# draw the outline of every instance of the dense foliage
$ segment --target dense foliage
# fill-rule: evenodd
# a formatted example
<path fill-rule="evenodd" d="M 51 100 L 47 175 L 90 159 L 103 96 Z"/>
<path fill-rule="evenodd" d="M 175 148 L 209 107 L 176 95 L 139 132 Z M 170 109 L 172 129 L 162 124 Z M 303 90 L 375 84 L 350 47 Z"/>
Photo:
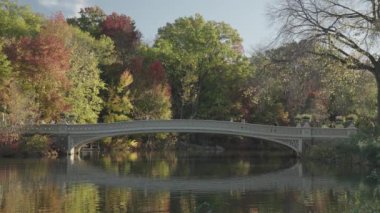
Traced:
<path fill-rule="evenodd" d="M 158 36 L 154 46 L 167 71 L 169 82 L 172 92 L 173 106 L 172 110 L 175 118 L 228 119 L 236 115 L 239 110 L 238 98 L 242 83 L 250 70 L 248 60 L 243 54 L 241 47 L 242 40 L 236 30 L 227 24 L 211 21 L 207 21 L 198 14 L 193 17 L 186 17 L 177 19 L 174 23 L 170 23 L 158 30 Z"/>
<path fill-rule="evenodd" d="M 308 114 L 312 116 L 313 125 L 321 126 L 326 125 L 331 125 L 335 122 L 336 116 L 347 116 L 351 114 L 358 115 L 359 120 L 357 122 L 362 125 L 369 125 L 374 117 L 376 110 L 376 83 L 370 73 L 354 71 L 347 72 L 347 68 L 342 64 L 328 58 L 314 55 L 312 52 L 322 48 L 314 42 L 302 41 L 298 43 L 293 42 L 274 49 L 256 53 L 252 56 L 251 61 L 256 68 L 256 72 L 247 87 L 244 104 L 247 108 L 253 110 L 249 112 L 249 121 L 263 123 L 276 122 L 284 125 L 295 122 L 297 115 L 304 114 Z"/>
<path fill-rule="evenodd" d="M 246 121 L 256 123 L 291 125 L 296 125 L 298 117 L 302 114 L 310 115 L 314 126 L 335 126 L 337 116 L 353 116 L 358 117 L 357 123 L 364 126 L 372 126 L 376 112 L 376 81 L 369 73 L 354 71 L 359 68 L 350 63 L 331 57 L 342 55 L 337 48 L 327 48 L 323 43 L 310 39 L 289 42 L 272 49 L 256 52 L 249 57 L 244 52 L 241 38 L 236 30 L 226 23 L 206 20 L 199 14 L 187 17 L 181 17 L 159 29 L 154 43 L 151 47 L 140 40 L 142 36 L 131 17 L 116 13 L 106 14 L 100 7 L 90 7 L 81 9 L 78 17 L 65 19 L 62 14 L 58 13 L 50 18 L 46 18 L 10 0 L 0 0 L 0 109 L 2 126 L 15 126 L 30 123 L 51 123 L 68 122 L 81 123 L 114 122 L 126 120 L 188 118 Z"/>

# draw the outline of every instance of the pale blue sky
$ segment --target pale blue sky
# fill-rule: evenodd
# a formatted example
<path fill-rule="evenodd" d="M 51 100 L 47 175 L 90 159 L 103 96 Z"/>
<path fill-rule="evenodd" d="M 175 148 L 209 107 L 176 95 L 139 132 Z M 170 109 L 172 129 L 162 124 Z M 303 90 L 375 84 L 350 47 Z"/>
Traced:
<path fill-rule="evenodd" d="M 271 23 L 269 19 L 266 15 L 268 4 L 275 2 L 277 0 L 17 0 L 21 4 L 25 4 L 30 5 L 33 11 L 40 12 L 47 16 L 51 15 L 58 11 L 62 11 L 66 17 L 76 15 L 80 8 L 88 6 L 99 5 L 107 14 L 114 12 L 125 14 L 131 17 L 136 23 L 137 28 L 143 33 L 143 41 L 152 44 L 158 29 L 169 22 L 173 22 L 177 18 L 185 16 L 193 16 L 196 12 L 200 14 L 208 20 L 223 21 L 229 24 L 236 29 L 244 40 L 243 44 L 247 54 L 254 49 L 262 47 L 269 43 L 274 37 L 275 29 L 271 27 Z"/>

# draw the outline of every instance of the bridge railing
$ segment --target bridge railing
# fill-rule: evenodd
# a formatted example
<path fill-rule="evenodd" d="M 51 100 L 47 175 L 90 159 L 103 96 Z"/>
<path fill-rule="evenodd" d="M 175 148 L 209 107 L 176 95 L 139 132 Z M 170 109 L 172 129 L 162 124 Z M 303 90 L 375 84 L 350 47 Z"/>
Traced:
<path fill-rule="evenodd" d="M 311 135 L 314 137 L 346 137 L 354 134 L 358 131 L 357 130 L 356 128 L 311 128 Z"/>
<path fill-rule="evenodd" d="M 30 126 L 24 129 L 28 132 L 34 132 L 36 131 L 48 133 L 58 133 L 66 131 L 72 133 L 80 133 L 84 131 L 89 132 L 94 132 L 115 130 L 136 129 L 143 129 L 141 128 L 150 129 L 166 130 L 177 129 L 195 129 L 199 130 L 206 129 L 216 129 L 229 131 L 230 130 L 234 131 L 251 132 L 270 134 L 299 135 L 303 134 L 302 133 L 301 129 L 292 127 L 270 126 L 266 125 L 242 123 L 223 121 L 192 120 L 151 120 L 147 121 L 142 121 L 121 122 L 106 124 L 107 123 L 78 125 L 64 125 L 60 124 L 54 125 L 46 125 Z"/>

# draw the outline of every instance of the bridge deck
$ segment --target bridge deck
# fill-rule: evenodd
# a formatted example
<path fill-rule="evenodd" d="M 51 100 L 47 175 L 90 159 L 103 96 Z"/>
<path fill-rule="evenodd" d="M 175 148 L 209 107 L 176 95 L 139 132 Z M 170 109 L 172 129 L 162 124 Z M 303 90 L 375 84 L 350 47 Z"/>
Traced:
<path fill-rule="evenodd" d="M 350 135 L 356 132 L 356 128 L 310 128 L 298 127 L 278 126 L 233 122 L 223 121 L 201 120 L 139 120 L 137 121 L 131 121 L 112 123 L 86 124 L 72 124 L 68 125 L 64 124 L 50 124 L 31 126 L 26 127 L 24 131 L 28 133 L 61 134 L 100 134 L 124 131 L 132 132 L 169 131 L 193 131 L 212 130 L 247 132 L 250 134 L 255 133 L 261 135 L 269 135 L 291 137 L 304 137 L 341 138 L 346 138 Z M 305 130 L 309 130 L 311 132 L 305 132 Z"/>

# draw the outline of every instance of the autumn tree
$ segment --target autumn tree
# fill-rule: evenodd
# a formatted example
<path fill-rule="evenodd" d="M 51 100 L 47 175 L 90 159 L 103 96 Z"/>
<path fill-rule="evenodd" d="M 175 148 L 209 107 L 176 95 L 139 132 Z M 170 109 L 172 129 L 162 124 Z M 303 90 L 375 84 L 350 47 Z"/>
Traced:
<path fill-rule="evenodd" d="M 30 99 L 35 101 L 35 109 L 32 108 L 28 111 L 33 111 L 38 114 L 35 120 L 55 121 L 59 120 L 59 115 L 63 112 L 71 115 L 75 117 L 75 121 L 81 123 L 90 123 L 97 122 L 98 116 L 102 108 L 102 100 L 99 95 L 100 90 L 104 88 L 104 84 L 100 77 L 99 63 L 108 64 L 113 62 L 113 43 L 110 38 L 101 36 L 99 39 L 92 38 L 89 34 L 67 24 L 62 14 L 58 13 L 53 17 L 45 22 L 37 36 L 33 37 L 24 37 L 7 47 L 7 53 L 12 62 L 12 66 L 17 74 L 15 77 L 19 83 L 24 94 L 33 91 L 33 95 Z"/>
<path fill-rule="evenodd" d="M 0 105 L 1 123 L 7 125 L 18 125 L 25 124 L 28 120 L 28 119 L 36 117 L 38 113 L 36 100 L 34 100 L 35 96 L 35 91 L 30 90 L 23 88 L 23 84 L 20 80 L 18 74 L 5 54 L 1 50 L 0 55 Z"/>
<path fill-rule="evenodd" d="M 129 95 L 127 94 L 127 90 L 122 90 L 125 92 L 118 91 L 118 88 L 123 87 L 121 80 L 125 74 L 124 71 L 130 69 L 130 59 L 134 57 L 138 44 L 139 46 L 141 34 L 136 28 L 132 19 L 126 15 L 114 13 L 107 15 L 98 7 L 91 7 L 87 8 L 81 9 L 79 18 L 72 18 L 68 19 L 68 23 L 75 26 L 79 26 L 83 30 L 89 33 L 96 38 L 104 39 L 109 38 L 113 43 L 115 48 L 111 51 L 104 51 L 103 54 L 110 53 L 108 58 L 113 60 L 101 61 L 100 60 L 99 67 L 102 71 L 101 74 L 101 78 L 105 83 L 108 89 L 101 92 L 102 99 L 105 103 L 105 107 L 101 113 L 101 117 L 106 119 L 107 121 L 114 120 L 124 120 L 131 116 L 130 111 Z M 117 107 L 112 105 L 112 103 L 107 103 L 108 101 L 117 102 L 119 103 Z M 110 116 L 116 114 L 120 114 L 121 117 L 117 118 L 115 117 L 111 119 Z M 125 110 L 121 109 L 122 106 L 128 107 Z M 121 114 L 127 115 L 129 116 L 125 117 L 121 116 Z"/>
<path fill-rule="evenodd" d="M 247 58 L 242 54 L 241 44 L 242 40 L 236 30 L 227 24 L 222 22 L 207 21 L 199 14 L 191 17 L 185 17 L 177 19 L 174 23 L 169 23 L 165 26 L 159 29 L 157 37 L 154 47 L 159 54 L 160 59 L 164 66 L 167 74 L 172 93 L 172 103 L 173 114 L 175 118 L 192 118 L 227 119 L 234 114 L 233 111 L 238 111 L 235 97 L 237 97 L 239 84 L 247 73 L 249 68 Z"/>
<path fill-rule="evenodd" d="M 113 13 L 107 16 L 103 22 L 101 26 L 103 34 L 109 36 L 113 40 L 115 44 L 116 50 L 118 54 L 120 62 L 123 66 L 124 70 L 128 64 L 129 60 L 131 56 L 135 51 L 140 42 L 141 34 L 136 28 L 133 20 L 128 16 L 121 14 Z"/>
<path fill-rule="evenodd" d="M 348 70 L 357 69 L 355 70 L 369 71 L 376 79 L 378 91 L 377 96 L 377 124 L 380 124 L 380 58 L 378 53 L 379 37 L 380 7 L 380 2 L 376 0 L 367 0 L 363 1 L 353 0 L 322 0 L 318 1 L 312 0 L 288 0 L 280 2 L 274 6 L 271 12 L 275 22 L 281 23 L 280 36 L 285 39 L 290 38 L 310 40 L 317 42 L 324 47 L 329 49 L 329 51 L 316 52 L 316 54 L 327 56 L 346 65 Z"/>
<path fill-rule="evenodd" d="M 131 87 L 131 99 L 134 107 L 132 111 L 132 115 L 134 119 L 171 119 L 171 92 L 169 87 L 165 70 L 160 61 L 156 60 L 154 56 L 149 55 L 150 49 L 146 46 L 145 50 L 140 51 L 140 56 L 134 58 L 131 64 L 134 81 Z"/>
<path fill-rule="evenodd" d="M 108 87 L 108 98 L 105 102 L 105 111 L 103 119 L 105 123 L 130 120 L 132 116 L 131 117 L 133 107 L 130 96 L 130 86 L 133 81 L 133 78 L 129 71 L 124 71 L 120 78 L 118 85 L 110 87 Z"/>
<path fill-rule="evenodd" d="M 101 36 L 97 39 L 82 31 L 67 24 L 64 18 L 61 14 L 57 14 L 53 19 L 49 20 L 43 30 L 47 31 L 51 34 L 55 34 L 65 40 L 66 46 L 71 50 L 70 61 L 70 69 L 66 75 L 70 82 L 70 87 L 65 96 L 65 100 L 71 106 L 67 113 L 75 117 L 75 121 L 79 123 L 93 123 L 97 122 L 99 114 L 103 106 L 103 101 L 100 96 L 100 90 L 105 89 L 104 83 L 100 77 L 100 64 L 109 64 L 113 62 L 113 58 L 114 48 L 113 43 L 110 38 Z"/>
<path fill-rule="evenodd" d="M 111 38 L 115 45 L 116 61 L 109 66 L 105 66 L 105 72 L 103 72 L 102 79 L 109 85 L 108 93 L 104 95 L 106 101 L 107 100 L 105 111 L 106 111 L 105 117 L 105 121 L 109 122 L 112 121 L 126 120 L 131 118 L 132 103 L 130 101 L 130 89 L 129 84 L 131 84 L 134 79 L 132 73 L 124 71 L 130 69 L 130 60 L 134 55 L 137 47 L 140 42 L 141 33 L 136 28 L 133 20 L 128 16 L 121 14 L 113 13 L 107 16 L 101 25 L 101 33 Z"/>
<path fill-rule="evenodd" d="M 63 40 L 56 36 L 42 33 L 33 38 L 25 37 L 8 47 L 8 55 L 13 64 L 14 69 L 17 70 L 19 79 L 22 83 L 24 90 L 32 90 L 34 93 L 34 98 L 38 107 L 36 110 L 40 114 L 37 119 L 43 119 L 47 121 L 55 120 L 59 117 L 59 113 L 66 111 L 68 106 L 64 100 L 65 91 L 67 91 L 69 87 L 69 82 L 66 74 L 70 67 L 69 62 L 70 53 Z"/>
<path fill-rule="evenodd" d="M 2 0 L 0 2 L 0 106 L 2 115 L 2 119 L 7 117 L 8 124 L 19 124 L 25 122 L 27 117 L 31 114 L 31 110 L 28 109 L 36 109 L 32 102 L 33 102 L 33 95 L 30 90 L 28 91 L 23 90 L 22 85 L 18 78 L 18 70 L 13 65 L 7 54 L 8 47 L 11 43 L 15 44 L 18 39 L 27 36 L 35 36 L 40 30 L 43 20 L 41 16 L 34 13 L 27 7 L 17 5 L 14 1 Z"/>

